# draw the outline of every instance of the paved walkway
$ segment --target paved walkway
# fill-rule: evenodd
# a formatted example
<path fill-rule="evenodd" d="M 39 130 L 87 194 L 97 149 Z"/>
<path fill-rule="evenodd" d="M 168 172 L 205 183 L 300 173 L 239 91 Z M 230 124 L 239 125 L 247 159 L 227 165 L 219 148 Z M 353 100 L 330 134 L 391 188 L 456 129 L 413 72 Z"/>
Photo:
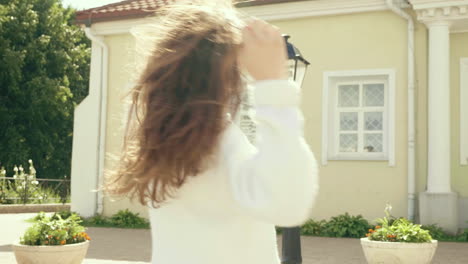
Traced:
<path fill-rule="evenodd" d="M 92 238 L 91 245 L 84 264 L 145 264 L 149 263 L 151 255 L 151 239 L 149 230 L 142 230 L 98 228 L 89 228 L 88 232 Z M 315 237 L 303 237 L 303 264 L 366 264 L 358 239 L 319 238 Z M 22 221 L 31 218 L 35 214 L 7 215 L 0 215 L 0 264 L 16 264 L 14 255 L 11 251 L 10 244 L 16 241 L 26 227 L 31 224 Z M 433 264 L 468 264 L 468 243 L 440 243 Z"/>

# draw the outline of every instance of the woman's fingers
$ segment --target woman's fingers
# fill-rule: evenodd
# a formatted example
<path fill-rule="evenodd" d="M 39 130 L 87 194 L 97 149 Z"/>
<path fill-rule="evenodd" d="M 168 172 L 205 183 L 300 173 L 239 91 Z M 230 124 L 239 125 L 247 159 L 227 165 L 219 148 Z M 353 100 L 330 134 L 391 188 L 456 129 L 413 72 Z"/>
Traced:
<path fill-rule="evenodd" d="M 286 50 L 285 43 L 278 28 L 262 20 L 254 19 L 247 24 L 242 33 L 243 35 L 243 45 L 239 56 L 239 60 L 242 66 L 249 72 L 251 76 L 257 80 L 276 79 L 287 79 L 286 62 Z"/>

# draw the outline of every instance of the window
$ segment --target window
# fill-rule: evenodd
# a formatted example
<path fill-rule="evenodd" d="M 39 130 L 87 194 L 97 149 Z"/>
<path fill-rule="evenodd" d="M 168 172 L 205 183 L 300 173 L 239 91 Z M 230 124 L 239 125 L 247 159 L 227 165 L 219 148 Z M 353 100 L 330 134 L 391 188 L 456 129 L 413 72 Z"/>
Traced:
<path fill-rule="evenodd" d="M 253 119 L 254 114 L 253 113 L 253 104 L 252 100 L 253 96 L 251 88 L 247 86 L 242 97 L 242 100 L 238 114 L 239 116 L 238 124 L 247 137 L 251 143 L 255 143 L 255 138 L 256 128 L 255 123 Z"/>
<path fill-rule="evenodd" d="M 326 164 L 328 160 L 388 160 L 393 166 L 393 114 L 394 74 L 392 70 L 380 70 L 376 71 L 330 72 L 324 74 L 323 135 L 323 163 Z"/>

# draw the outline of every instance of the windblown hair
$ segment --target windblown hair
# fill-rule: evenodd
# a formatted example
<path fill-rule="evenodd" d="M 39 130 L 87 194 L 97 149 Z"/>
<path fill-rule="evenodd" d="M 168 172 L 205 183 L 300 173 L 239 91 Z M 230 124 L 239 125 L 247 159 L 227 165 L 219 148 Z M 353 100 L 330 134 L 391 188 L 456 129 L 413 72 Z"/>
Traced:
<path fill-rule="evenodd" d="M 182 186 L 189 177 L 195 176 L 206 169 L 206 162 L 215 152 L 222 133 L 226 126 L 226 113 L 230 112 L 234 114 L 240 103 L 242 91 L 241 75 L 237 61 L 241 38 L 241 20 L 235 10 L 229 6 L 191 5 L 171 6 L 158 14 L 157 37 L 144 69 L 131 93 L 132 100 L 130 116 L 135 115 L 136 119 L 129 118 L 122 155 L 116 169 L 105 182 L 104 191 L 111 195 L 136 197 L 140 203 L 157 205 L 174 196 L 176 190 Z"/>

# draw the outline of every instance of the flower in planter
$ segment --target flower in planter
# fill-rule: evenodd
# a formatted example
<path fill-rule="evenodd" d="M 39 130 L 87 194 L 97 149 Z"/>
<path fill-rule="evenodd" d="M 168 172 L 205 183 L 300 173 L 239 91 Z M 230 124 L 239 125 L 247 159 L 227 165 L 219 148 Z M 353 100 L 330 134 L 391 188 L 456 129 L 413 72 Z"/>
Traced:
<path fill-rule="evenodd" d="M 415 224 L 404 218 L 397 218 L 390 216 L 391 206 L 387 206 L 385 210 L 386 216 L 377 220 L 378 224 L 374 229 L 370 229 L 366 238 L 361 238 L 361 243 L 367 263 L 400 263 L 423 264 L 430 264 L 434 256 L 438 244 L 437 240 L 433 240 L 428 230 L 422 229 L 420 225 Z"/>
<path fill-rule="evenodd" d="M 390 212 L 392 208 L 388 204 L 385 210 L 386 217 L 377 220 L 379 225 L 374 228 L 376 229 L 370 229 L 366 236 L 372 241 L 391 242 L 421 243 L 429 243 L 433 240 L 428 230 L 421 229 L 421 225 L 415 224 L 405 218 L 396 218 L 391 216 Z"/>
<path fill-rule="evenodd" d="M 48 217 L 44 213 L 40 213 L 35 218 L 35 222 L 31 227 L 27 229 L 23 237 L 20 238 L 20 244 L 33 246 L 42 245 L 49 246 L 64 245 L 81 243 L 90 240 L 89 234 L 85 233 L 85 229 L 81 224 L 81 218 L 75 214 L 70 215 L 68 218 L 64 219 L 58 214 Z"/>
<path fill-rule="evenodd" d="M 20 238 L 20 243 L 11 245 L 18 263 L 67 264 L 72 264 L 81 263 L 85 257 L 90 244 L 89 243 L 90 238 L 85 232 L 84 228 L 81 224 L 81 219 L 78 215 L 74 214 L 62 217 L 62 214 L 57 213 L 51 216 L 40 213 L 34 219 L 34 224 L 26 230 L 23 237 Z M 55 247 L 51 255 L 50 247 Z"/>

